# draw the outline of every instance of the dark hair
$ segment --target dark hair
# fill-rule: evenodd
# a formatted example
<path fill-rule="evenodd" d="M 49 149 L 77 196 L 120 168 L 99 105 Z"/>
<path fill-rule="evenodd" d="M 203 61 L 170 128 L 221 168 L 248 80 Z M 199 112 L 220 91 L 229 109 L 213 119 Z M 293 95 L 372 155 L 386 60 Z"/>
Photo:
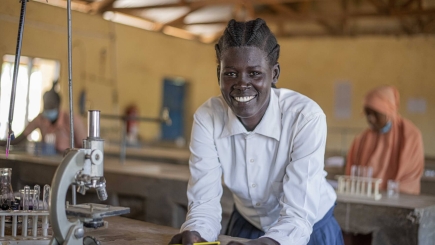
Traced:
<path fill-rule="evenodd" d="M 222 53 L 227 49 L 233 47 L 254 46 L 264 51 L 269 62 L 270 67 L 271 66 L 275 65 L 278 61 L 280 50 L 280 46 L 275 37 L 268 27 L 263 19 L 257 18 L 257 19 L 245 22 L 238 22 L 233 19 L 230 20 L 222 36 L 219 40 L 215 47 L 218 66 L 217 69 L 218 77 L 219 79 L 220 67 L 219 65 Z"/>
<path fill-rule="evenodd" d="M 254 46 L 264 51 L 267 55 L 267 57 L 271 66 L 275 65 L 277 62 L 279 57 L 280 47 L 275 37 L 266 24 L 264 20 L 259 18 L 246 22 L 238 22 L 233 19 L 229 21 L 228 25 L 225 30 L 222 36 L 219 40 L 215 47 L 218 64 L 221 58 L 221 54 L 227 49 L 231 47 Z"/>
<path fill-rule="evenodd" d="M 57 86 L 57 82 L 56 80 L 53 84 L 52 88 L 48 91 L 44 93 L 43 98 L 44 101 L 49 100 L 47 99 L 54 100 L 58 106 L 59 105 L 60 105 L 61 100 L 60 96 L 55 90 L 56 84 Z"/>

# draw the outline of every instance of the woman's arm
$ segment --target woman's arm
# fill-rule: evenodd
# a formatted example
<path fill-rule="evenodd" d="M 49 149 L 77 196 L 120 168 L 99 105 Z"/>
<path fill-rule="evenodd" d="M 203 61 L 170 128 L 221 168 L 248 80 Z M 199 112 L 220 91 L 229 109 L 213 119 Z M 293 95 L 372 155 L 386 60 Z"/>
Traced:
<path fill-rule="evenodd" d="M 15 145 L 20 143 L 24 141 L 31 132 L 37 128 L 39 128 L 40 115 L 38 115 L 35 119 L 30 122 L 29 123 L 25 128 L 21 134 L 13 140 L 11 141 L 11 145 Z M 0 141 L 0 146 L 6 146 L 6 140 L 4 141 Z"/>
<path fill-rule="evenodd" d="M 191 176 L 189 180 L 187 193 L 188 199 L 188 211 L 185 223 L 181 226 L 181 231 L 189 230 L 198 232 L 202 238 L 208 241 L 213 241 L 217 239 L 221 229 L 221 224 L 222 208 L 220 202 L 223 190 L 222 185 L 222 170 L 217 151 L 215 147 L 213 135 L 213 124 L 211 115 L 204 108 L 199 110 L 194 116 L 190 146 L 191 156 L 189 162 Z"/>

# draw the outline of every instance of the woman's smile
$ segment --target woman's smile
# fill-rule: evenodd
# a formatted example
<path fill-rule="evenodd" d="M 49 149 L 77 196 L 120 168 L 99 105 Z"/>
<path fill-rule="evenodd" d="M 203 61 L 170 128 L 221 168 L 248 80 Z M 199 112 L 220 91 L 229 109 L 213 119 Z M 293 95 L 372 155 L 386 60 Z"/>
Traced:
<path fill-rule="evenodd" d="M 250 101 L 254 99 L 257 96 L 239 96 L 237 97 L 233 97 L 236 101 L 245 103 Z"/>

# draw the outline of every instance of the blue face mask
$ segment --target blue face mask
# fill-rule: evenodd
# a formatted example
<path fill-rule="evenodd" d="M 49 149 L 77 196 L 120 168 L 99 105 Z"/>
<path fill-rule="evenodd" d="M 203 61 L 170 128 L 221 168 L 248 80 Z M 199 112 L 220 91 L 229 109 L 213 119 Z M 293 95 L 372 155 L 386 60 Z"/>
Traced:
<path fill-rule="evenodd" d="M 384 134 L 390 131 L 392 124 L 392 123 L 393 122 L 389 121 L 387 123 L 380 131 L 381 134 Z"/>
<path fill-rule="evenodd" d="M 57 119 L 58 115 L 58 110 L 56 109 L 51 109 L 49 110 L 44 110 L 43 112 L 43 116 L 49 120 L 51 121 L 55 121 Z"/>

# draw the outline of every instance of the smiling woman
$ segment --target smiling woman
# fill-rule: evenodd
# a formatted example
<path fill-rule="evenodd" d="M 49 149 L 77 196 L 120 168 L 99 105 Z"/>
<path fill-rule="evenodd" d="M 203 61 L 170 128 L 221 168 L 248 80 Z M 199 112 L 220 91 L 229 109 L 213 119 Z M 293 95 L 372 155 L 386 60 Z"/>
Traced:
<path fill-rule="evenodd" d="M 262 19 L 245 22 L 230 21 L 223 35 L 215 47 L 217 59 L 217 74 L 221 95 L 208 100 L 195 112 L 190 149 L 191 155 L 189 162 L 191 175 L 187 193 L 189 201 L 187 219 L 181 227 L 182 233 L 175 235 L 170 244 L 191 244 L 197 242 L 214 241 L 220 232 L 221 213 L 222 179 L 233 194 L 235 205 L 225 235 L 253 239 L 244 243 L 232 241 L 228 245 L 254 245 L 258 244 L 275 245 L 279 244 L 312 245 L 342 245 L 343 241 L 340 228 L 333 215 L 334 205 L 336 198 L 335 192 L 325 179 L 324 158 L 326 135 L 326 118 L 321 108 L 312 100 L 296 92 L 286 89 L 276 89 L 273 85 L 277 83 L 280 73 L 278 61 L 280 47 L 275 37 Z"/>

